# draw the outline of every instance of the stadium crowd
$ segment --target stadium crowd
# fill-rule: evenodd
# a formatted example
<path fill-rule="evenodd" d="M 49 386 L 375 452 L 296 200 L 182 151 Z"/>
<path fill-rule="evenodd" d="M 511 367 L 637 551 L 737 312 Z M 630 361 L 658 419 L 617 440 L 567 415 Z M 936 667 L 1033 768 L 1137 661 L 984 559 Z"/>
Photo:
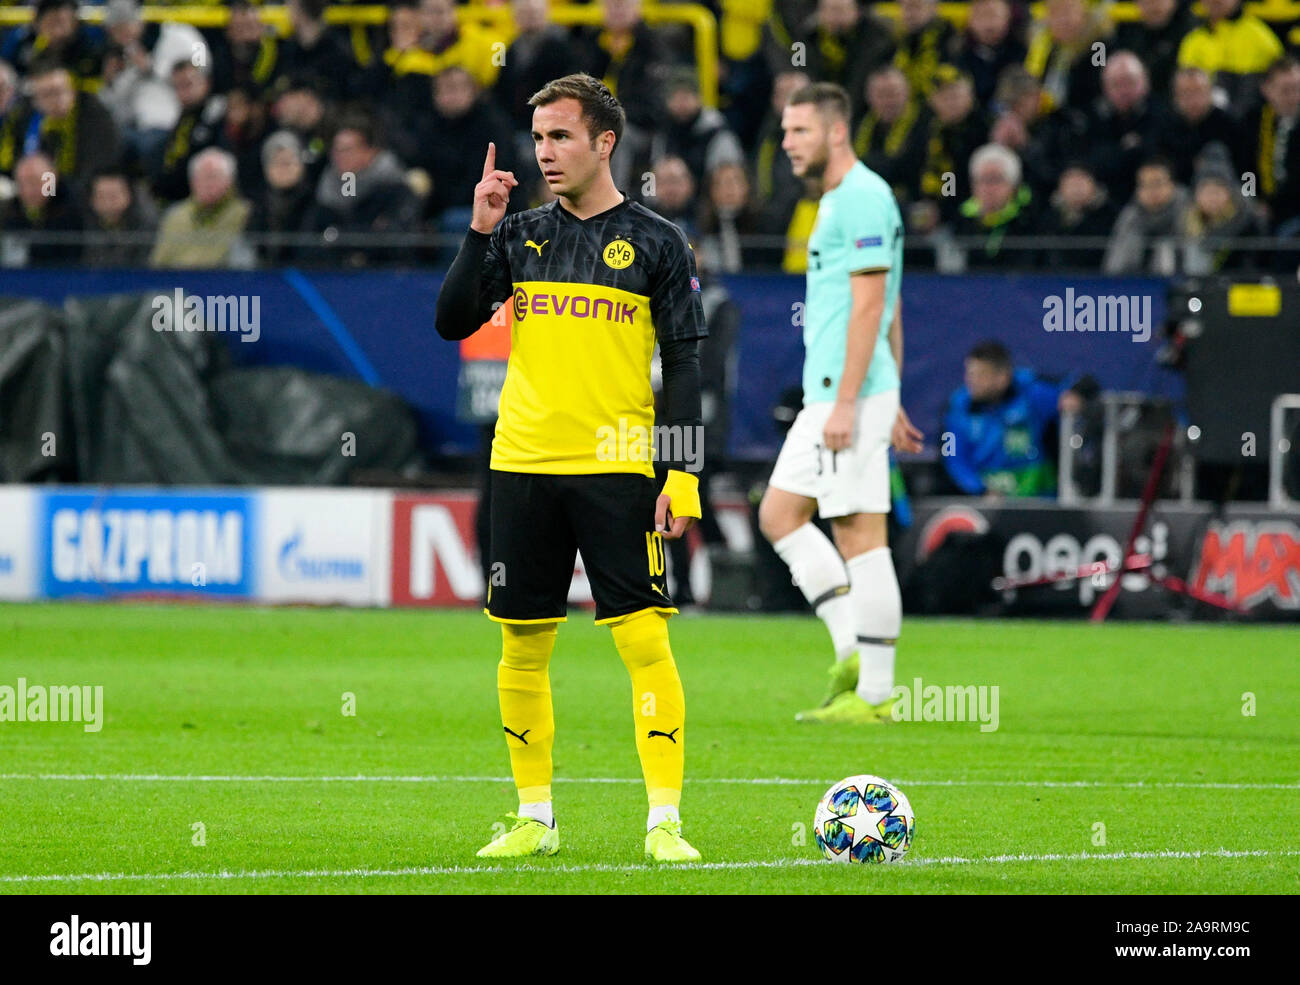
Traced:
<path fill-rule="evenodd" d="M 936 0 L 901 0 L 897 22 L 854 0 L 707 0 L 718 21 L 719 109 L 705 104 L 688 26 L 646 22 L 640 0 L 601 0 L 601 23 L 569 27 L 553 22 L 546 0 L 512 0 L 504 34 L 476 18 L 459 19 L 454 0 L 395 0 L 383 26 L 326 25 L 324 0 L 289 0 L 290 33 L 280 35 L 252 0 L 229 0 L 229 22 L 218 29 L 144 21 L 137 0 L 109 0 L 99 25 L 83 21 L 75 0 L 36 0 L 31 23 L 10 27 L 0 42 L 0 258 L 4 265 L 242 267 L 291 263 L 354 266 L 447 262 L 464 230 L 484 145 L 496 142 L 498 165 L 521 176 L 511 209 L 529 208 L 548 198 L 532 157 L 528 97 L 550 79 L 579 69 L 604 79 L 625 104 L 630 124 L 613 162 L 619 186 L 687 230 L 707 271 L 800 270 L 820 193 L 793 176 L 781 147 L 780 111 L 787 94 L 808 79 L 845 84 L 855 103 L 854 145 L 859 157 L 893 185 L 908 225 L 909 264 L 942 270 L 1041 269 L 1166 274 L 1296 268 L 1300 254 L 1240 244 L 1243 237 L 1300 241 L 1300 66 L 1289 43 L 1300 36 L 1241 10 L 1241 0 L 1204 0 L 1201 18 L 1188 0 L 1138 0 L 1139 20 L 1113 23 L 1106 5 L 1088 0 L 1046 0 L 1038 20 L 1020 0 L 971 0 L 962 30 L 939 15 Z"/>

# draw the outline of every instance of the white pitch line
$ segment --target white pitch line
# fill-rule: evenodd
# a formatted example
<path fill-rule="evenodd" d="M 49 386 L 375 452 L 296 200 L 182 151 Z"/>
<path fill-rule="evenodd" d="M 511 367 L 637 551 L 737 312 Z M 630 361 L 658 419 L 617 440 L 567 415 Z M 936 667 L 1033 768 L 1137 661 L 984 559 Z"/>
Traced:
<path fill-rule="evenodd" d="M 235 881 L 244 880 L 340 878 L 382 878 L 420 876 L 555 873 L 559 874 L 657 872 L 666 871 L 663 865 L 594 863 L 585 865 L 543 864 L 408 867 L 395 869 L 271 870 L 159 873 L 112 873 L 0 875 L 0 884 L 197 880 Z M 1300 855 L 1300 850 L 1220 850 L 1174 850 L 1141 852 L 1001 855 L 975 858 L 952 856 L 905 861 L 889 868 L 902 869 L 932 866 L 1098 861 L 1227 859 L 1293 856 Z M 828 864 L 821 859 L 808 858 L 765 861 L 719 862 L 671 866 L 672 872 L 724 871 L 793 868 Z"/>
<path fill-rule="evenodd" d="M 6 773 L 0 775 L 0 781 L 212 783 L 405 783 L 418 784 L 457 783 L 514 783 L 509 776 L 451 775 L 342 775 L 308 776 L 264 775 Z M 1152 781 L 1093 781 L 945 779 L 901 779 L 890 781 L 901 787 L 985 787 L 1089 789 L 1097 788 L 1128 789 L 1281 790 L 1300 790 L 1300 783 L 1251 783 Z M 768 785 L 783 786 L 829 786 L 838 780 L 775 777 L 731 778 L 689 777 L 685 781 L 692 784 Z M 555 777 L 553 783 L 594 784 L 643 784 L 641 777 Z"/>

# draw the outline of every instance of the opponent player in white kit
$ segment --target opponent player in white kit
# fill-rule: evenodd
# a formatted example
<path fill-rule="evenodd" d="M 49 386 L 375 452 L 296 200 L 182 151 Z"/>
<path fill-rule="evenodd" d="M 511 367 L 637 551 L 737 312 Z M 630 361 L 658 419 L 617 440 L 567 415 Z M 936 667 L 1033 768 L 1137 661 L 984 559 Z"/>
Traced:
<path fill-rule="evenodd" d="M 901 598 L 887 538 L 886 515 L 890 511 L 889 446 L 919 452 L 921 435 L 899 405 L 902 357 L 901 286 L 904 230 L 894 194 L 885 180 L 856 159 L 849 141 L 850 107 L 847 93 L 837 85 L 818 82 L 795 91 L 783 111 L 784 147 L 797 177 L 822 180 L 823 194 L 809 243 L 804 328 L 803 407 L 786 437 L 760 508 L 760 528 L 792 572 L 793 579 L 829 629 L 836 656 L 829 693 L 821 708 L 797 714 L 797 721 L 868 725 L 891 719 L 895 644 L 901 628 Z M 814 509 L 831 522 L 835 545 L 812 522 Z"/>

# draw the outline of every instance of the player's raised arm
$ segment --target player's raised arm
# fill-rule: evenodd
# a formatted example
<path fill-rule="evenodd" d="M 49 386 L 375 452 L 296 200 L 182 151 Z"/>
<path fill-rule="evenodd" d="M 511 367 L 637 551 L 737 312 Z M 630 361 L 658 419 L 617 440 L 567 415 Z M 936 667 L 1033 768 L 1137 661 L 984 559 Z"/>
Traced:
<path fill-rule="evenodd" d="M 510 192 L 519 183 L 512 172 L 498 170 L 495 166 L 495 144 L 489 143 L 484 163 L 482 177 L 475 189 L 470 227 L 440 289 L 436 307 L 436 328 L 441 337 L 448 340 L 459 340 L 469 337 L 492 315 L 492 303 L 504 300 L 509 294 L 512 286 L 508 262 L 503 254 L 494 244 L 493 232 L 505 216 Z"/>
<path fill-rule="evenodd" d="M 471 225 L 471 229 L 486 235 L 491 233 L 504 216 L 508 205 L 510 189 L 517 186 L 518 182 L 512 172 L 499 170 L 495 168 L 496 151 L 494 142 L 489 142 L 485 158 L 481 180 L 475 188 Z"/>

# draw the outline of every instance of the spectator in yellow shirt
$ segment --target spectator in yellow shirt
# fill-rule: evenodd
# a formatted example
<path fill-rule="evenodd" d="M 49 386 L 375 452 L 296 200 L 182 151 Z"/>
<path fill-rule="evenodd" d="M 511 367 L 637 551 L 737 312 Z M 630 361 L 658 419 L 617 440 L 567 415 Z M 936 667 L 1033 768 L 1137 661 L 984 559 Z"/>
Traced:
<path fill-rule="evenodd" d="M 420 6 L 423 34 L 420 45 L 424 59 L 417 59 L 413 53 L 408 53 L 411 65 L 393 65 L 395 72 L 401 68 L 435 76 L 447 68 L 455 66 L 467 70 L 481 89 L 490 88 L 495 82 L 500 69 L 499 60 L 493 54 L 504 53 L 511 38 L 491 35 L 482 27 L 470 21 L 460 22 L 457 17 L 455 0 L 421 0 Z"/>
<path fill-rule="evenodd" d="M 1264 72 L 1283 52 L 1283 45 L 1271 28 L 1260 19 L 1242 11 L 1242 0 L 1203 0 L 1207 18 L 1183 39 L 1178 52 L 1178 67 L 1198 67 L 1211 76 L 1216 87 L 1221 90 L 1238 113 L 1248 110 L 1254 100 L 1258 81 Z"/>

